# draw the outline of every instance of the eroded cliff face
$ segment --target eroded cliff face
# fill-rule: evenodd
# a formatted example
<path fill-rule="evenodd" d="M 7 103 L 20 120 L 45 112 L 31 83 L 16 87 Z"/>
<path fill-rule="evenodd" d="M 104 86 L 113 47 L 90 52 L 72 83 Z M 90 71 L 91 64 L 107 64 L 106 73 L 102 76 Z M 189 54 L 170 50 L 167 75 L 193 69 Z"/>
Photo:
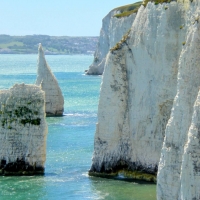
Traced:
<path fill-rule="evenodd" d="M 44 174 L 44 166 L 46 158 L 46 147 L 47 125 L 45 119 L 45 114 L 44 93 L 40 87 L 34 85 L 16 84 L 12 88 L 8 90 L 4 90 L 0 91 L 0 159 L 0 175 L 23 175 Z"/>
<path fill-rule="evenodd" d="M 157 174 L 157 199 L 167 200 L 172 199 L 200 199 L 200 181 L 199 176 L 200 172 L 199 123 L 199 114 L 200 96 L 199 92 L 200 80 L 200 61 L 199 57 L 200 53 L 200 27 L 199 23 L 200 7 L 200 1 L 190 1 L 165 3 L 156 5 L 150 1 L 144 9 L 143 5 L 139 10 L 132 25 L 130 33 L 124 36 L 121 41 L 114 46 L 107 55 L 104 74 L 102 81 L 98 114 L 98 121 L 95 136 L 95 143 L 91 169 L 89 174 L 98 176 L 111 174 L 116 175 L 120 173 L 135 178 L 155 181 Z"/>
<path fill-rule="evenodd" d="M 88 71 L 85 73 L 88 75 L 101 75 L 103 74 L 106 58 L 106 56 L 109 51 L 115 44 L 121 40 L 122 36 L 126 34 L 129 30 L 134 20 L 136 15 L 135 13 L 129 16 L 120 18 L 115 17 L 113 16 L 120 12 L 115 9 L 116 10 L 113 10 L 103 19 L 102 24 L 102 28 L 100 32 L 100 35 L 97 47 L 94 55 L 94 59 L 92 64 L 90 65 Z"/>
<path fill-rule="evenodd" d="M 199 166 L 199 125 L 199 95 L 198 95 L 200 83 L 200 62 L 199 58 L 200 50 L 199 46 L 200 42 L 200 28 L 198 20 L 200 11 L 199 1 L 192 2 L 186 16 L 187 35 L 185 41 L 179 60 L 179 71 L 177 81 L 177 93 L 173 103 L 173 107 L 170 118 L 167 125 L 165 134 L 166 134 L 162 150 L 158 173 L 158 182 L 157 187 L 158 195 L 158 199 L 200 199 L 200 192 L 199 188 L 200 182 L 199 175 L 200 171 Z"/>
<path fill-rule="evenodd" d="M 64 111 L 64 99 L 61 90 L 55 77 L 47 63 L 45 58 L 43 49 L 41 44 L 39 44 L 38 53 L 38 63 L 37 76 L 36 85 L 41 86 L 42 90 L 45 91 L 45 107 L 46 115 L 49 116 L 62 116 Z"/>
<path fill-rule="evenodd" d="M 179 195 L 180 199 L 190 200 L 191 199 L 200 199 L 200 182 L 199 178 L 200 168 L 199 161 L 200 163 L 200 150 L 199 146 L 200 142 L 200 92 L 199 92 L 193 110 L 194 108 L 191 124 L 187 135 L 186 138 L 187 143 L 185 144 L 184 151 L 182 158 L 181 175 L 181 188 L 180 193 Z"/>
<path fill-rule="evenodd" d="M 105 70 L 102 82 L 98 113 L 98 121 L 95 136 L 95 146 L 92 165 L 90 174 L 102 172 L 117 172 L 121 169 L 133 171 L 141 171 L 148 174 L 156 174 L 165 132 L 165 127 L 170 116 L 173 100 L 176 94 L 178 64 L 178 60 L 182 47 L 182 43 L 185 38 L 185 31 L 179 28 L 185 23 L 184 13 L 184 9 L 175 2 L 168 4 L 160 4 L 156 6 L 150 2 L 145 9 L 143 5 L 139 10 L 131 28 L 131 32 L 126 36 L 108 53 L 107 57 Z M 149 176 L 138 174 L 141 179 L 155 179 L 155 176 Z M 137 176 L 137 173 L 132 176 Z"/>

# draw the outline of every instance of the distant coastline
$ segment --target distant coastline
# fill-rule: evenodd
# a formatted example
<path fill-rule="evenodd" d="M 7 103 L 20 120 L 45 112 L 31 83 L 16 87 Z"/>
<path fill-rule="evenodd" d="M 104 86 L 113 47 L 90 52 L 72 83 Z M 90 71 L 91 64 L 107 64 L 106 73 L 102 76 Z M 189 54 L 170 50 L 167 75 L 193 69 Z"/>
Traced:
<path fill-rule="evenodd" d="M 94 54 L 98 40 L 99 37 L 95 36 L 76 37 L 64 36 L 59 36 L 39 35 L 35 35 L 17 36 L 13 36 L 2 34 L 0 34 L 0 54 L 37 54 L 37 51 L 38 43 L 42 43 L 44 47 L 45 54 L 48 55 L 65 55 L 84 54 L 89 55 Z"/>

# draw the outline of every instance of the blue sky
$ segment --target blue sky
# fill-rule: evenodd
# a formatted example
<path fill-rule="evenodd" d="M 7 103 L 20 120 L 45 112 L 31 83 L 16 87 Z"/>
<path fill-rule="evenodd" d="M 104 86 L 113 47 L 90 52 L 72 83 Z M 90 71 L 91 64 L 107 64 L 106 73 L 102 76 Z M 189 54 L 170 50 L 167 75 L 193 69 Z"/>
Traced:
<path fill-rule="evenodd" d="M 0 34 L 18 35 L 22 35 L 43 34 L 55 36 L 99 36 L 100 30 L 102 23 L 102 18 L 111 10 L 116 7 L 123 5 L 130 4 L 136 2 L 135 0 L 0 0 Z"/>

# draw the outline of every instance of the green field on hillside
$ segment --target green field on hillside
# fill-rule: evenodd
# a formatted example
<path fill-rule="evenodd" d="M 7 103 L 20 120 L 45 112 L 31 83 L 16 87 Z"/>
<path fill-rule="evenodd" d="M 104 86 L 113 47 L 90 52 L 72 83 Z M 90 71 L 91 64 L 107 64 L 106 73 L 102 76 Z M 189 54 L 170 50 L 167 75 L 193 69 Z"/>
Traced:
<path fill-rule="evenodd" d="M 8 53 L 15 54 L 13 53 L 22 54 L 27 54 L 37 53 L 38 45 L 41 42 L 43 46 L 45 51 L 45 54 L 90 54 L 94 52 L 98 41 L 98 37 L 78 37 L 60 36 L 36 35 L 18 36 L 0 35 L 0 53 Z"/>

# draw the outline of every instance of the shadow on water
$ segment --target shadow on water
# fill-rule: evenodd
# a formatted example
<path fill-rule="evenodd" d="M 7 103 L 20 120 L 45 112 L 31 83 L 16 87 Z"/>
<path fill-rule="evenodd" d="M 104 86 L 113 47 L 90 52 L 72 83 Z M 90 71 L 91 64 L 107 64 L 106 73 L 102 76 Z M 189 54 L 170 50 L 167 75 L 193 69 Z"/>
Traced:
<path fill-rule="evenodd" d="M 52 173 L 48 172 L 43 175 L 45 177 L 53 177 L 59 175 L 56 173 Z"/>
<path fill-rule="evenodd" d="M 122 176 L 124 175 L 119 175 L 117 176 L 104 176 L 100 177 L 94 176 L 90 176 L 88 177 L 92 180 L 98 178 L 96 179 L 100 178 L 104 179 L 107 180 L 105 179 L 112 180 L 127 182 L 130 182 L 138 184 L 143 184 L 156 185 L 156 183 L 148 181 L 135 179 L 133 178 L 129 178 Z"/>
<path fill-rule="evenodd" d="M 120 177 L 111 178 L 91 177 L 89 177 L 89 178 L 91 185 L 91 189 L 94 194 L 96 194 L 96 199 L 101 199 L 112 200 L 110 199 L 119 200 L 155 200 L 156 198 L 156 184 L 151 182 L 141 181 L 138 180 Z"/>

